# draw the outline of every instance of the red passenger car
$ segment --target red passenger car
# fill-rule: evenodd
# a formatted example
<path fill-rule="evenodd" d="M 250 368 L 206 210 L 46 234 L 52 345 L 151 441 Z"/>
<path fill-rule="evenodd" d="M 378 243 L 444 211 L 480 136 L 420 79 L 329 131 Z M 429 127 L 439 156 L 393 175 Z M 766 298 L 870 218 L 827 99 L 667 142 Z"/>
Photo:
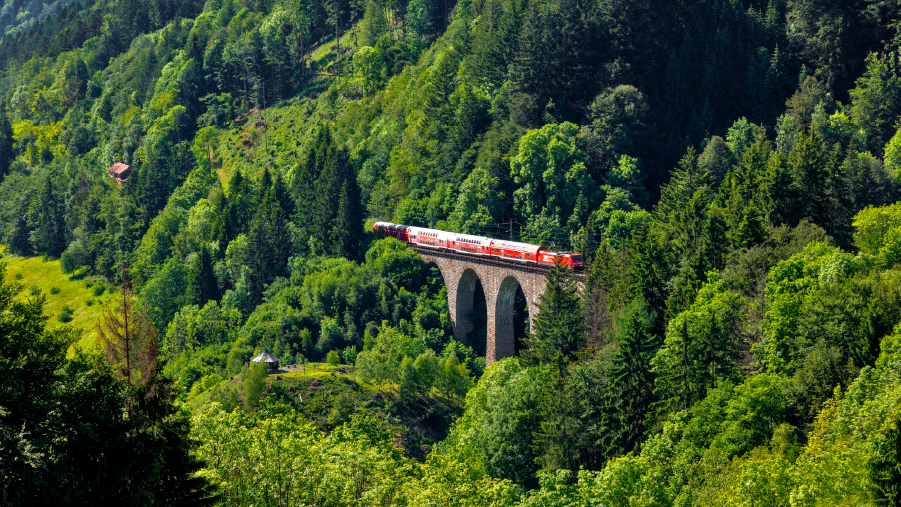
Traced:
<path fill-rule="evenodd" d="M 465 255 L 488 256 L 511 262 L 540 265 L 551 265 L 558 264 L 573 269 L 581 269 L 583 265 L 581 255 L 574 253 L 550 251 L 540 246 L 526 243 L 493 239 L 485 237 L 453 233 L 439 230 L 401 225 L 385 222 L 377 222 L 373 227 L 373 232 L 378 235 L 394 237 L 399 240 L 431 248 L 455 251 Z"/>

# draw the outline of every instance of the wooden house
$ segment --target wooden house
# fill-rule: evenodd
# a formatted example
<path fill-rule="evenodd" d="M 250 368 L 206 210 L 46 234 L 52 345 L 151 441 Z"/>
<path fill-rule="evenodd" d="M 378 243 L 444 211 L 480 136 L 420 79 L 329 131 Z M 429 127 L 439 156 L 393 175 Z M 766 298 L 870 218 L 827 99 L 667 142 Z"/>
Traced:
<path fill-rule="evenodd" d="M 127 180 L 132 170 L 132 167 L 121 162 L 117 162 L 108 168 L 108 172 L 110 177 L 114 179 L 120 187 Z"/>

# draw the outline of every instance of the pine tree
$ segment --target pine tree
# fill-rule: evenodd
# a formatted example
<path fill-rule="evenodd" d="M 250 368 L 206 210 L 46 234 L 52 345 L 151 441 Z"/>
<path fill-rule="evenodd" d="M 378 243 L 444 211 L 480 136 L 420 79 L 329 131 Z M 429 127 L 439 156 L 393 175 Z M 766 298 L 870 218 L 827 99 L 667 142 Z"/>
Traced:
<path fill-rule="evenodd" d="M 781 155 L 777 153 L 769 159 L 765 176 L 761 186 L 760 198 L 763 213 L 768 224 L 772 227 L 784 225 L 795 225 L 800 219 L 798 215 L 798 194 L 790 168 Z"/>
<path fill-rule="evenodd" d="M 230 241 L 238 236 L 247 232 L 253 210 L 250 204 L 250 194 L 247 181 L 242 172 L 239 170 L 234 173 L 229 182 L 229 190 L 227 196 L 227 204 L 226 237 Z"/>
<path fill-rule="evenodd" d="M 667 252 L 652 232 L 642 231 L 635 239 L 635 243 L 632 266 L 633 293 L 642 297 L 648 308 L 652 311 L 658 311 L 666 308 L 667 292 L 667 284 L 669 280 L 668 263 L 665 257 Z"/>
<path fill-rule="evenodd" d="M 65 223 L 61 198 L 54 190 L 50 176 L 46 176 L 37 194 L 31 204 L 29 215 L 29 226 L 32 230 L 30 239 L 33 250 L 37 253 L 48 256 L 59 256 L 65 248 Z"/>
<path fill-rule="evenodd" d="M 194 304 L 203 307 L 209 300 L 219 300 L 219 291 L 210 254 L 205 244 L 197 254 L 192 265 L 186 297 L 187 304 Z"/>
<path fill-rule="evenodd" d="M 517 88 L 527 93 L 540 93 L 544 87 L 550 84 L 547 74 L 549 70 L 547 61 L 548 51 L 544 38 L 544 20 L 541 3 L 536 0 L 532 0 L 529 5 L 519 37 L 518 49 L 510 67 L 510 78 Z"/>
<path fill-rule="evenodd" d="M 283 177 L 278 172 L 273 179 L 274 180 L 270 191 L 274 200 L 278 205 L 285 216 L 289 217 L 294 214 L 295 204 L 285 184 Z"/>
<path fill-rule="evenodd" d="M 316 139 L 308 151 L 300 167 L 295 171 L 292 183 L 292 193 L 296 204 L 294 209 L 293 218 L 299 229 L 305 244 L 312 237 L 316 237 L 320 226 L 318 219 L 318 205 L 317 182 L 322 172 L 328 149 L 331 144 L 331 136 L 329 128 L 326 126 L 319 129 Z"/>
<path fill-rule="evenodd" d="M 789 164 L 793 175 L 800 208 L 797 215 L 792 219 L 791 224 L 796 224 L 805 217 L 820 226 L 828 226 L 827 196 L 825 190 L 829 176 L 826 161 L 823 156 L 820 137 L 812 127 L 807 133 L 800 133 L 796 146 L 790 157 Z"/>
<path fill-rule="evenodd" d="M 360 191 L 354 174 L 348 173 L 344 180 L 339 204 L 339 208 L 332 234 L 332 239 L 337 255 L 353 260 L 361 259 L 360 247 L 364 232 L 363 227 L 364 216 L 360 196 Z"/>
<path fill-rule="evenodd" d="M 538 409 L 540 414 L 540 430 L 535 433 L 534 451 L 536 456 L 536 461 L 543 469 L 551 471 L 560 470 L 575 470 L 579 462 L 578 449 L 579 430 L 578 423 L 578 407 L 573 395 L 567 388 L 569 374 L 566 361 L 562 355 L 558 354 L 554 361 L 550 379 L 545 386 Z"/>
<path fill-rule="evenodd" d="M 165 207 L 174 183 L 172 176 L 175 156 L 171 143 L 167 140 L 161 140 L 149 149 L 147 160 L 138 171 L 140 204 L 144 207 L 147 221 L 152 220 Z"/>
<path fill-rule="evenodd" d="M 313 225 L 312 236 L 329 251 L 333 251 L 334 247 L 332 232 L 337 217 L 343 183 L 348 162 L 346 152 L 337 149 L 331 144 L 325 153 L 323 170 L 316 181 L 315 191 L 316 195 L 316 207 L 314 215 L 310 218 L 316 221 Z"/>
<path fill-rule="evenodd" d="M 608 457 L 616 456 L 631 452 L 637 453 L 654 398 L 653 391 L 653 375 L 650 368 L 650 361 L 656 351 L 658 345 L 656 337 L 649 332 L 651 318 L 647 315 L 644 302 L 639 299 L 632 303 L 627 311 L 623 330 L 618 340 L 619 347 L 611 374 L 612 383 L 608 395 L 607 409 L 609 421 L 608 426 L 611 431 L 608 435 L 606 449 Z"/>
<path fill-rule="evenodd" d="M 843 159 L 844 152 L 837 142 L 831 152 L 827 164 L 827 170 L 828 178 L 826 182 L 826 205 L 828 225 L 827 229 L 838 245 L 846 248 L 850 246 L 852 239 L 852 220 L 854 213 L 852 209 L 852 199 L 848 179 L 845 175 L 846 166 Z"/>
<path fill-rule="evenodd" d="M 29 256 L 32 254 L 31 235 L 31 229 L 28 222 L 29 211 L 33 194 L 33 190 L 27 190 L 22 196 L 16 209 L 11 218 L 5 242 L 12 253 L 23 256 Z"/>
<path fill-rule="evenodd" d="M 0 182 L 9 173 L 10 165 L 15 158 L 13 132 L 10 123 L 6 114 L 6 107 L 5 103 L 0 103 Z"/>
<path fill-rule="evenodd" d="M 559 353 L 566 359 L 572 359 L 575 353 L 583 347 L 585 342 L 584 329 L 585 323 L 580 291 L 574 278 L 567 268 L 557 265 L 546 271 L 546 289 L 538 304 L 538 313 L 534 320 L 531 336 L 527 341 L 528 348 L 523 354 L 526 360 L 535 363 L 551 363 Z"/>
<path fill-rule="evenodd" d="M 120 277 L 125 281 L 114 301 L 105 307 L 97 329 L 100 340 L 106 353 L 108 363 L 117 368 L 120 376 L 128 386 L 147 384 L 157 372 L 159 350 L 156 330 L 148 315 L 138 306 L 137 301 L 130 287 L 130 280 L 126 268 Z M 134 408 L 130 405 L 129 412 Z"/>

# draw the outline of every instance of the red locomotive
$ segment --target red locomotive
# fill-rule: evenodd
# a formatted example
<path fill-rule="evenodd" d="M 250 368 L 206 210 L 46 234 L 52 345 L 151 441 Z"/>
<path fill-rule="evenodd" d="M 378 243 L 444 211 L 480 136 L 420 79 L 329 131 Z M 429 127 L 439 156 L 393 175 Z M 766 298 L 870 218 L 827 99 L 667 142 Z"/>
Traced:
<path fill-rule="evenodd" d="M 373 224 L 373 233 L 393 237 L 402 241 L 437 249 L 450 250 L 467 255 L 486 256 L 514 262 L 547 265 L 559 264 L 574 269 L 581 269 L 583 265 L 581 255 L 574 253 L 551 251 L 537 245 L 455 233 L 445 231 L 381 222 Z"/>

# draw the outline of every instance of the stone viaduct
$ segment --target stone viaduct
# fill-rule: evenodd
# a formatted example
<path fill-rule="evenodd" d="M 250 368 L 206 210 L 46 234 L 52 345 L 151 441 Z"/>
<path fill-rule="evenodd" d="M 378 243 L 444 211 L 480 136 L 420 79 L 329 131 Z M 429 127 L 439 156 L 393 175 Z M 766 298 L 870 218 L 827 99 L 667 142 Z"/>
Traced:
<path fill-rule="evenodd" d="M 545 276 L 546 268 L 505 262 L 497 259 L 472 256 L 432 249 L 411 243 L 409 247 L 418 252 L 425 262 L 437 264 L 447 288 L 449 311 L 454 323 L 454 337 L 465 344 L 467 334 L 475 328 L 468 316 L 472 311 L 476 284 L 479 280 L 485 295 L 487 314 L 486 364 L 490 365 L 497 360 L 515 355 L 515 344 L 513 314 L 517 288 L 521 287 L 528 305 L 529 321 L 533 323 L 538 311 L 539 298 L 545 293 Z"/>

